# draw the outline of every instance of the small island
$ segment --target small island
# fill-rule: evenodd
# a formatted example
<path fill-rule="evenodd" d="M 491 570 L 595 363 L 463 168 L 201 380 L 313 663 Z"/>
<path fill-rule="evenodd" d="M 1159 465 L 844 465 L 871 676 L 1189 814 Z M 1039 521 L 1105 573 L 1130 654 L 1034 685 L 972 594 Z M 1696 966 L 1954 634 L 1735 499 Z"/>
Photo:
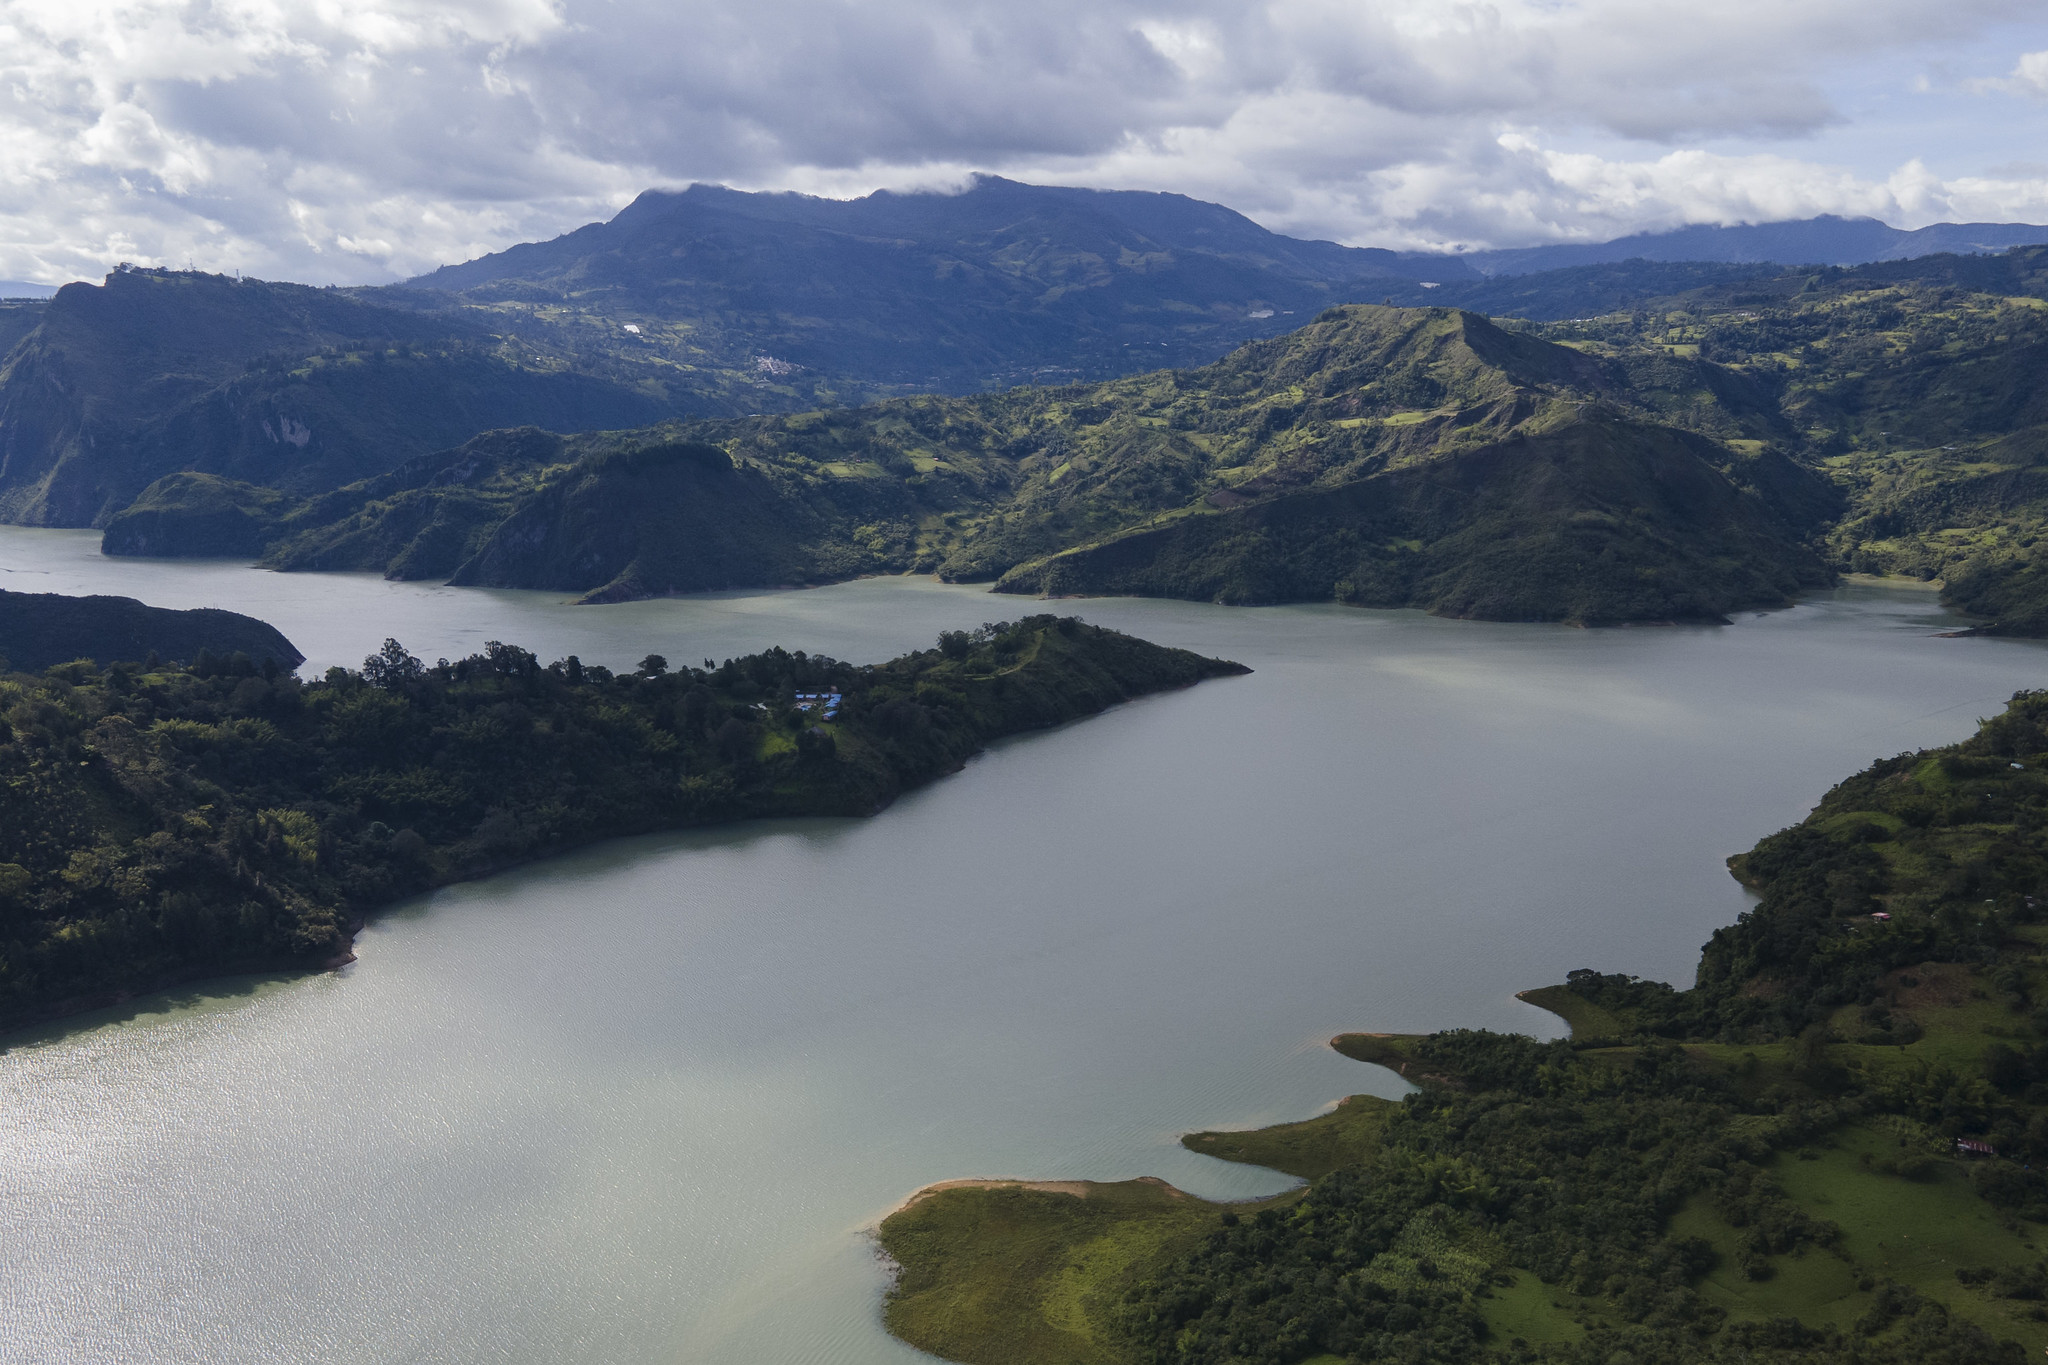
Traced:
<path fill-rule="evenodd" d="M 494 641 L 470 658 L 426 664 L 392 639 L 359 670 L 336 668 L 308 683 L 270 657 L 204 652 L 192 663 L 71 661 L 38 674 L 0 674 L 0 1028 L 84 1009 L 183 980 L 258 970 L 311 970 L 346 960 L 363 915 L 398 898 L 615 836 L 773 816 L 873 814 L 903 791 L 954 770 L 996 738 L 1079 719 L 1136 697 L 1249 669 L 1150 643 L 1066 617 L 1043 615 L 940 635 L 937 647 L 868 667 L 782 649 L 684 668 L 653 654 L 622 675 L 571 657 L 544 664 L 527 650 Z"/>
<path fill-rule="evenodd" d="M 1806 820 L 1730 862 L 1760 903 L 1709 941 L 1691 990 L 1587 969 L 1522 998 L 1561 1015 L 1573 1034 L 1554 1043 L 1466 1029 L 1424 1036 L 1353 1033 L 1331 1040 L 1345 1056 L 1394 1069 L 1417 1088 L 1398 1103 L 1360 1094 L 1319 1118 L 1260 1131 L 1190 1133 L 1189 1149 L 1296 1175 L 1306 1184 L 1277 1198 L 1234 1205 L 1207 1203 L 1155 1182 L 1039 1184 L 988 1181 L 928 1191 L 885 1219 L 879 1240 L 900 1269 L 884 1313 L 890 1331 L 924 1350 L 973 1365 L 1337 1365 L 1341 1362 L 1862 1365 L 2016 1365 L 2048 1348 L 2048 693 L 2023 693 L 1965 743 L 1887 759 L 1834 788 Z"/>

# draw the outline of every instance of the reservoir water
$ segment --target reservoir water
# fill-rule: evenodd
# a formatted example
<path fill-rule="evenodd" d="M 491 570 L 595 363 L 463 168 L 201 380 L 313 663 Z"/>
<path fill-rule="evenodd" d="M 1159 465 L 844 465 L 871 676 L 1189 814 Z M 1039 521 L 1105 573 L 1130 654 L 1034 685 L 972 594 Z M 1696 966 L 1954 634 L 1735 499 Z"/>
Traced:
<path fill-rule="evenodd" d="M 403 904 L 371 922 L 350 968 L 313 978 L 211 982 L 8 1039 L 0 1060 L 0 1358 L 12 1362 L 708 1362 L 863 1365 L 923 1360 L 879 1329 L 884 1273 L 866 1230 L 919 1185 L 956 1176 L 1163 1178 L 1208 1197 L 1251 1197 L 1286 1182 L 1184 1152 L 1177 1133 L 1302 1117 L 1347 1092 L 1399 1093 L 1400 1082 L 1324 1047 L 1334 1031 L 1476 1025 L 1551 1034 L 1555 1024 L 1512 996 L 1584 965 L 1686 981 L 1704 937 L 1746 904 L 1721 860 L 1801 815 L 1830 784 L 1878 756 L 1961 737 L 2017 688 L 2048 685 L 2048 652 L 2033 643 L 1936 637 L 1953 624 L 1928 592 L 1857 585 L 1728 626 L 1599 631 L 1467 623 L 1334 607 L 1243 609 L 1121 599 L 1060 604 L 1098 623 L 1247 663 L 1257 670 L 1007 743 L 871 820 L 776 823 L 623 841 Z M 237 564 L 103 560 L 93 534 L 0 528 L 0 586 L 237 608 L 273 621 L 321 667 L 359 660 L 389 634 L 430 659 L 499 639 L 621 667 L 651 651 L 695 661 L 781 644 L 863 661 L 926 645 L 939 631 L 1044 608 L 912 578 L 587 608 L 544 594 L 442 589 L 355 576 L 265 574 Z"/>

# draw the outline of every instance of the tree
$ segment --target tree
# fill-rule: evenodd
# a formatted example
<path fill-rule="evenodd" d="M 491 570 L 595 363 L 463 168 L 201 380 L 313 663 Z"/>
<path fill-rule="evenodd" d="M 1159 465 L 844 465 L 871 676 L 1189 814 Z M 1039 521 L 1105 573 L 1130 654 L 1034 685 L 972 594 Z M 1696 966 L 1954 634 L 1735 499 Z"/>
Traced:
<path fill-rule="evenodd" d="M 728 718 L 713 735 L 714 748 L 721 760 L 729 764 L 740 762 L 751 755 L 755 746 L 754 737 L 750 727 L 736 717 Z"/>
<path fill-rule="evenodd" d="M 362 670 L 364 679 L 375 686 L 389 690 L 397 690 L 425 675 L 425 667 L 421 660 L 412 655 L 394 638 L 387 638 L 379 652 L 365 658 Z"/>
<path fill-rule="evenodd" d="M 638 670 L 642 676 L 651 678 L 661 676 L 667 672 L 668 662 L 664 656 L 657 654 L 650 653 L 639 663 Z"/>
<path fill-rule="evenodd" d="M 538 670 L 538 659 L 529 651 L 497 641 L 486 641 L 485 655 L 493 671 L 500 676 L 511 677 L 530 677 Z"/>

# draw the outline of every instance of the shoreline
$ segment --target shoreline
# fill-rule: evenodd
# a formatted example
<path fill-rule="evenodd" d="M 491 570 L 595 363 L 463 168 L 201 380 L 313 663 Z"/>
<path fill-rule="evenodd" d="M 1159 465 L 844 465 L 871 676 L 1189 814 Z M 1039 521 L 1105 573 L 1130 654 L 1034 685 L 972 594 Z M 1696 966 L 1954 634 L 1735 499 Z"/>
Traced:
<path fill-rule="evenodd" d="M 1102 1191 L 1134 1185 L 1151 1186 L 1165 1192 L 1169 1198 L 1205 1203 L 1218 1202 L 1201 1200 L 1158 1177 L 1141 1176 L 1121 1181 L 1100 1181 L 1081 1179 L 1031 1179 L 968 1177 L 943 1180 L 920 1187 L 893 1207 L 872 1225 L 877 1229 L 882 1222 L 947 1191 L 969 1189 L 1006 1190 L 1061 1194 L 1083 1199 L 1098 1196 Z"/>
<path fill-rule="evenodd" d="M 958 773 L 997 743 L 1058 728 L 1104 713 L 1100 711 L 993 737 L 963 760 L 923 780 L 887 794 L 870 810 L 855 812 L 840 811 L 747 813 L 731 819 L 672 824 L 607 833 L 443 877 L 352 915 L 334 950 L 316 961 L 294 957 L 255 959 L 229 964 L 211 964 L 200 970 L 172 972 L 143 985 L 66 998 L 47 1007 L 0 1020 L 0 1054 L 12 1046 L 12 1034 L 195 982 L 263 974 L 303 977 L 334 971 L 357 961 L 354 942 L 370 920 L 406 902 L 448 887 L 481 881 L 610 842 L 771 821 L 819 819 L 865 820 L 880 815 L 904 795 Z M 1142 696 L 1114 704 L 1128 705 Z M 1192 683 L 1168 691 L 1188 690 Z"/>
<path fill-rule="evenodd" d="M 875 1225 L 946 1191 L 972 1189 L 1006 1189 L 1065 1194 L 1083 1199 L 1109 1188 L 1142 1185 L 1153 1186 L 1176 1198 L 1219 1207 L 1259 1203 L 1291 1193 L 1238 1200 L 1206 1200 L 1155 1176 L 1138 1176 L 1119 1181 L 1061 1178 L 962 1177 L 939 1180 L 919 1187 L 877 1219 Z M 1349 1031 L 1332 1035 L 1323 1045 L 1352 1061 L 1383 1067 L 1405 1080 L 1439 1081 L 1439 1077 L 1426 1074 L 1410 1079 L 1399 1045 L 1426 1035 L 1385 1032 Z M 1321 1122 L 1339 1114 L 1360 1095 L 1338 1096 L 1307 1117 L 1248 1129 L 1192 1129 L 1177 1136 L 1184 1143 L 1191 1138 L 1224 1134 L 1249 1136 Z M 1515 998 L 1553 1015 L 1566 1023 L 1568 1038 L 1577 1036 L 1571 1018 L 1563 1011 L 1532 997 L 1567 989 L 1558 985 L 1515 992 Z"/>
<path fill-rule="evenodd" d="M 1073 1295 L 1084 1280 L 1088 1299 L 1123 1293 L 1125 1267 L 1165 1255 L 1241 1218 L 1263 1218 L 1303 1197 L 1317 1179 L 1377 1148 L 1401 1101 L 1353 1092 L 1303 1119 L 1240 1130 L 1194 1130 L 1177 1136 L 1186 1151 L 1295 1178 L 1302 1183 L 1276 1194 L 1237 1200 L 1209 1200 L 1190 1194 L 1153 1175 L 1112 1182 L 1069 1179 L 951 1178 L 920 1187 L 867 1227 L 891 1271 L 882 1306 L 884 1328 L 898 1340 L 946 1359 L 985 1360 L 990 1341 L 1033 1338 L 1041 1349 L 1020 1359 L 1082 1359 L 1084 1336 L 1067 1335 L 1084 1311 Z M 1429 1035 L 1350 1031 L 1329 1037 L 1325 1046 L 1351 1060 L 1384 1068 L 1418 1089 L 1463 1090 L 1461 1079 L 1432 1070 L 1411 1072 L 1411 1050 Z M 1560 1018 L 1574 1035 L 1581 1031 L 1552 997 L 1568 988 L 1558 985 L 1515 992 L 1516 998 Z M 1055 1312 L 1038 1302 L 1047 1293 L 1063 1305 Z"/>
<path fill-rule="evenodd" d="M 367 921 L 359 920 L 350 927 L 336 952 L 313 964 L 297 958 L 253 959 L 186 972 L 173 972 L 137 986 L 72 997 L 52 1003 L 46 1010 L 33 1011 L 0 1022 L 0 1056 L 25 1043 L 19 1036 L 31 1030 L 101 1010 L 111 1009 L 195 983 L 254 976 L 301 978 L 338 970 L 359 960 L 354 950 L 355 937 Z"/>

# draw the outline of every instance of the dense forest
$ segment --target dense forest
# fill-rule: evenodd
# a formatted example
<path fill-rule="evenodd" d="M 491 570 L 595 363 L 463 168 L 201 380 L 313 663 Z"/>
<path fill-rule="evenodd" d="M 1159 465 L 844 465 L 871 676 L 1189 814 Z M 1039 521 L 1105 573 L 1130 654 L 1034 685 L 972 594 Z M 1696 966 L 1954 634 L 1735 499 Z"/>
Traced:
<path fill-rule="evenodd" d="M 868 667 L 783 650 L 676 668 L 656 655 L 623 675 L 494 643 L 472 658 L 423 663 L 393 640 L 362 666 L 306 683 L 271 660 L 202 650 L 187 667 L 152 658 L 103 666 L 85 660 L 0 679 L 0 1023 L 67 1010 L 188 977 L 242 970 L 311 967 L 345 954 L 359 917 L 394 898 L 604 837 L 763 816 L 872 813 L 904 789 L 954 769 L 995 737 L 1075 719 L 1137 696 L 1245 669 L 1062 618 L 1037 616 L 941 636 L 937 648 Z"/>
<path fill-rule="evenodd" d="M 1785 1365 L 1960 1365 L 2023 1360 L 2048 1340 L 2048 798 L 2048 693 L 2023 693 L 1963 744 L 1886 759 L 1834 788 L 1807 819 L 1730 862 L 1759 902 L 1710 940 L 1689 990 L 1590 969 L 1529 996 L 1572 1022 L 1572 1038 L 1554 1043 L 1466 1030 L 1429 1036 L 1343 1035 L 1338 1050 L 1395 1068 L 1419 1088 L 1398 1104 L 1359 1095 L 1327 1117 L 1263 1132 L 1189 1135 L 1190 1148 L 1310 1177 L 1300 1193 L 1235 1209 L 1114 1186 L 1085 1198 L 1024 1189 L 943 1191 L 891 1217 L 882 1238 L 904 1268 L 889 1314 L 897 1332 L 952 1359 L 1287 1365 L 1303 1362 L 1781 1362 Z M 996 1288 L 993 1266 L 1029 1266 L 1020 1285 Z M 994 1348 L 991 1333 L 1034 1344 L 1022 1352 Z"/>

